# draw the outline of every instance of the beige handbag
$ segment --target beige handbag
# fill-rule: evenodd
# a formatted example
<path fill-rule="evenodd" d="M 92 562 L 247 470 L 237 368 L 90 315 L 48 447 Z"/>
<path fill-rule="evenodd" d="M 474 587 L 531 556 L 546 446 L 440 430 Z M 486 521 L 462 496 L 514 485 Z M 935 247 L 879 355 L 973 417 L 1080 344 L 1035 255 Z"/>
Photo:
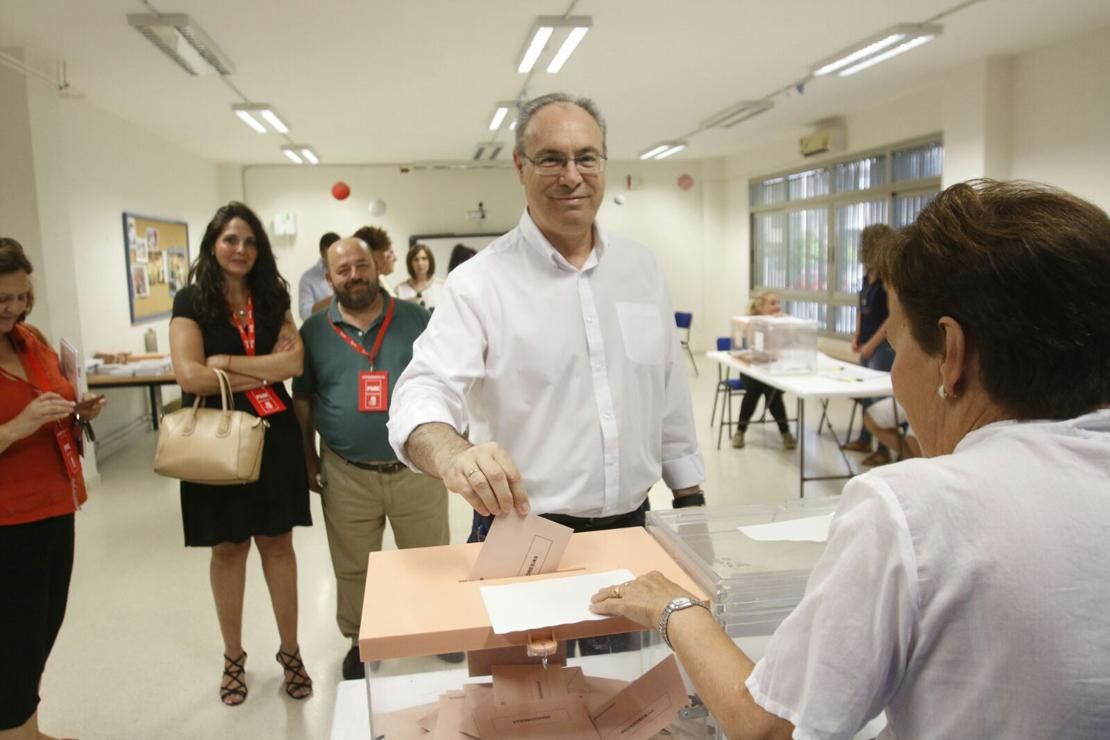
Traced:
<path fill-rule="evenodd" d="M 213 369 L 220 381 L 221 410 L 200 408 L 201 398 L 198 394 L 192 407 L 177 410 L 162 417 L 154 460 L 154 472 L 164 476 L 207 485 L 233 485 L 257 481 L 259 476 L 267 421 L 246 412 L 233 410 L 231 383 L 224 370 Z"/>

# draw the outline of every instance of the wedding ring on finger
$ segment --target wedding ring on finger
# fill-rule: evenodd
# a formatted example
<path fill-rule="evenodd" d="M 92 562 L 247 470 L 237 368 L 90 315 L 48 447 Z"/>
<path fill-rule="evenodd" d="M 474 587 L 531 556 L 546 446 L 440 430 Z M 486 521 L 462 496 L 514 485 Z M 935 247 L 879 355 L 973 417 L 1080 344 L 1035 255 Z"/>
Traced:
<path fill-rule="evenodd" d="M 481 469 L 476 467 L 465 474 L 465 477 L 470 478 L 473 474 L 481 472 L 480 470 Z"/>
<path fill-rule="evenodd" d="M 611 588 L 609 594 L 609 598 L 616 599 L 621 599 L 621 588 L 623 584 L 620 584 Z"/>

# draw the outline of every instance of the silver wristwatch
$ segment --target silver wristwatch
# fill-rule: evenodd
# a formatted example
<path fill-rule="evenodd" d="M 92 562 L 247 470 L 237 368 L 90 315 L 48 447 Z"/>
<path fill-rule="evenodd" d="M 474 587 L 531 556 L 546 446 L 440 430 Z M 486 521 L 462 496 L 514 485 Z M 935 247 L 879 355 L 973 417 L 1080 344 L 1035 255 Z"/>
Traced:
<path fill-rule="evenodd" d="M 695 606 L 700 606 L 710 612 L 709 603 L 684 596 L 680 596 L 673 599 L 665 606 L 660 615 L 657 627 L 660 634 L 665 644 L 673 651 L 673 647 L 668 636 L 668 626 L 671 616 L 678 611 Z"/>

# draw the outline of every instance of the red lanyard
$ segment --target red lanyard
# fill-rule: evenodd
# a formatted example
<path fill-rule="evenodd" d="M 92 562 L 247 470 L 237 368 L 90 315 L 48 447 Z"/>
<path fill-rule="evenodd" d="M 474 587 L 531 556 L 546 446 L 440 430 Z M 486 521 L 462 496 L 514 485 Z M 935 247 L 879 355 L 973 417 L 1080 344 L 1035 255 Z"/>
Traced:
<path fill-rule="evenodd" d="M 231 309 L 233 321 L 240 335 L 245 351 L 248 356 L 255 356 L 256 352 L 255 345 L 255 323 L 253 313 L 253 303 L 252 296 L 248 293 L 246 304 L 246 327 L 242 324 L 233 308 Z"/>
<path fill-rule="evenodd" d="M 328 315 L 329 323 L 334 331 L 357 352 L 366 357 L 369 361 L 371 370 L 374 370 L 374 362 L 393 317 L 395 300 L 393 297 L 389 297 L 385 315 L 370 353 L 335 324 L 330 314 L 330 308 Z"/>

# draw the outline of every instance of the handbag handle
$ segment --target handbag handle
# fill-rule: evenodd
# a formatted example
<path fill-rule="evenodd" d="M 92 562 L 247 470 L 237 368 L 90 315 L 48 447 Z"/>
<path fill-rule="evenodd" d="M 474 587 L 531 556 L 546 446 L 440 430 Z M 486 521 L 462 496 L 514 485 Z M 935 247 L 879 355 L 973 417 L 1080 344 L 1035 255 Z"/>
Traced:
<path fill-rule="evenodd" d="M 232 390 L 229 378 L 224 370 L 212 368 L 217 377 L 221 401 L 221 409 L 223 414 L 219 429 L 220 436 L 225 436 L 230 426 Z M 197 421 L 197 416 L 203 396 L 197 393 L 189 418 L 182 429 L 182 434 L 186 436 L 193 434 Z"/>

